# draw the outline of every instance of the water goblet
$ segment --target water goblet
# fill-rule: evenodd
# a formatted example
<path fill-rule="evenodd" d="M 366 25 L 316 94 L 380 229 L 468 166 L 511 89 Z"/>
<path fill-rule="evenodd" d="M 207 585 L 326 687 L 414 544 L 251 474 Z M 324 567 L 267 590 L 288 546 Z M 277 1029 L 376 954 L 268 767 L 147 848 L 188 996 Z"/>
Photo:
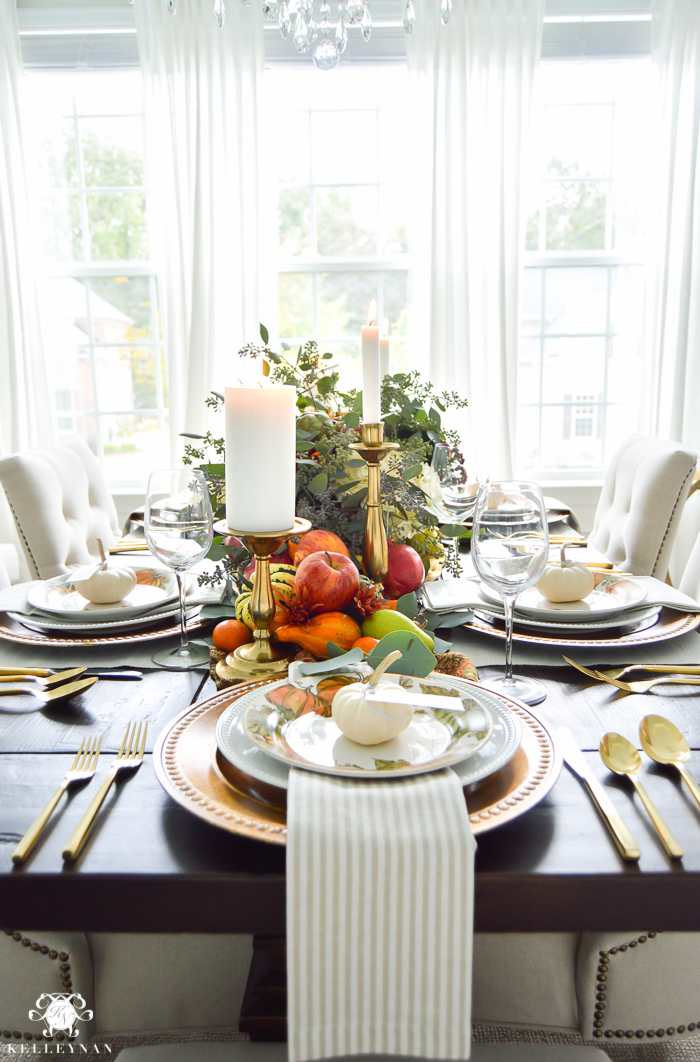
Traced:
<path fill-rule="evenodd" d="M 448 532 L 449 527 L 458 528 L 474 508 L 475 500 L 473 489 L 467 482 L 466 472 L 461 455 L 444 443 L 437 443 L 434 448 L 431 466 L 437 476 L 441 490 L 441 498 L 435 505 L 434 513 L 448 526 L 442 528 L 443 539 L 450 545 L 453 559 L 453 570 L 456 575 L 459 568 L 459 536 Z"/>
<path fill-rule="evenodd" d="M 186 468 L 156 471 L 150 475 L 145 504 L 145 532 L 150 552 L 175 572 L 179 594 L 181 633 L 179 649 L 161 649 L 153 655 L 153 661 L 164 668 L 181 669 L 209 666 L 209 648 L 204 646 L 188 644 L 185 599 L 187 570 L 206 556 L 213 539 L 213 520 L 209 494 L 205 478 L 202 471 Z"/>
<path fill-rule="evenodd" d="M 488 482 L 480 487 L 475 505 L 472 536 L 472 557 L 476 571 L 486 585 L 497 591 L 503 599 L 506 631 L 506 660 L 504 673 L 485 680 L 484 685 L 506 695 L 514 697 L 528 704 L 537 704 L 546 698 L 546 689 L 538 680 L 512 675 L 513 614 L 516 598 L 522 591 L 535 585 L 543 574 L 548 559 L 549 541 L 547 518 L 541 489 L 535 482 Z"/>

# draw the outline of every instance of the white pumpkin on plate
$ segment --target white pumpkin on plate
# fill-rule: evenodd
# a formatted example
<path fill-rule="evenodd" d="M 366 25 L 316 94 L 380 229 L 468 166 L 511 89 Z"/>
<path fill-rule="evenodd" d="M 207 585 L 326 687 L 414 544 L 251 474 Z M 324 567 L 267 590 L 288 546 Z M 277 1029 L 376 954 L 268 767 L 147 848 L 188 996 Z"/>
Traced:
<path fill-rule="evenodd" d="M 360 682 L 352 683 L 342 688 L 335 694 L 332 704 L 332 719 L 347 738 L 363 745 L 375 745 L 394 738 L 409 726 L 413 716 L 413 706 L 409 704 L 386 703 L 380 700 L 382 690 L 396 690 L 393 683 L 379 683 L 380 677 L 390 665 L 402 655 L 400 651 L 395 651 L 387 656 L 369 677 L 367 684 Z M 370 705 L 367 698 L 368 687 L 373 687 L 375 692 Z"/>
<path fill-rule="evenodd" d="M 575 602 L 583 600 L 593 591 L 595 584 L 593 573 L 585 565 L 567 560 L 565 553 L 566 543 L 561 546 L 561 562 L 559 566 L 549 566 L 537 584 L 537 588 L 541 595 L 553 603 Z"/>
<path fill-rule="evenodd" d="M 88 578 L 73 582 L 76 591 L 91 603 L 100 604 L 111 604 L 120 602 L 135 588 L 137 581 L 136 575 L 130 567 L 108 568 L 105 554 L 102 542 L 97 539 L 102 563 Z"/>

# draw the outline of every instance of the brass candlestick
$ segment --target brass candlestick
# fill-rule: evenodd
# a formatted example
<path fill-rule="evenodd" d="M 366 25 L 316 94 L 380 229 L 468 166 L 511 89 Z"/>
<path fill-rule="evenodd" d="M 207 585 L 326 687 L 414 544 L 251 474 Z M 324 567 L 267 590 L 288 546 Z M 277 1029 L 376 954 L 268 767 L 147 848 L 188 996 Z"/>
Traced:
<path fill-rule="evenodd" d="M 297 652 L 297 646 L 277 642 L 269 630 L 269 625 L 276 613 L 276 601 L 272 587 L 270 568 L 270 559 L 277 549 L 293 535 L 306 533 L 311 527 L 310 521 L 296 517 L 294 527 L 278 532 L 243 532 L 228 528 L 225 521 L 214 524 L 216 534 L 238 537 L 257 560 L 251 600 L 251 614 L 255 628 L 253 643 L 241 646 L 227 656 L 225 661 L 217 664 L 216 670 L 219 677 L 228 680 L 238 679 L 245 681 L 266 677 L 276 672 L 286 672 L 289 658 Z"/>
<path fill-rule="evenodd" d="M 376 582 L 381 582 L 387 573 L 388 565 L 388 547 L 382 507 L 380 485 L 380 464 L 384 456 L 390 451 L 399 449 L 398 444 L 385 442 L 383 438 L 384 430 L 383 422 L 362 424 L 362 443 L 350 444 L 350 448 L 355 449 L 368 464 L 368 481 L 367 512 L 363 548 L 363 566 L 366 574 Z"/>

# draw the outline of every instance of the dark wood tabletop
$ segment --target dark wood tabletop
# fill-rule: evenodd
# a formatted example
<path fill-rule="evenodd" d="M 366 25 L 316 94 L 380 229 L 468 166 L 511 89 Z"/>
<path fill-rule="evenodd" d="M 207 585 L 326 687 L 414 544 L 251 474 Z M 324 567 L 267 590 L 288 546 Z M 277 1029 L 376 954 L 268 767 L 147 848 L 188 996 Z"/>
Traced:
<path fill-rule="evenodd" d="M 149 718 L 149 748 L 161 729 L 190 704 L 215 693 L 213 682 L 201 673 L 147 671 L 142 682 L 102 681 L 69 706 L 47 709 L 25 701 L 0 699 L 0 909 L 4 928 L 24 927 L 92 931 L 162 931 L 284 933 L 285 914 L 285 848 L 235 836 L 199 820 L 168 798 L 157 780 L 148 754 L 141 769 L 116 783 L 101 810 L 87 846 L 76 865 L 63 865 L 61 848 L 93 795 L 89 785 L 65 797 L 26 866 L 14 869 L 10 860 L 14 847 L 61 780 L 84 736 L 103 732 L 102 775 L 131 718 Z M 580 781 L 565 767 L 550 794 L 525 816 L 479 837 L 476 867 L 475 927 L 481 931 L 617 930 L 634 926 L 652 929 L 699 930 L 700 922 L 700 811 L 676 775 L 644 758 L 643 781 L 685 850 L 684 862 L 675 865 L 666 856 L 628 781 L 609 774 L 596 754 L 601 734 L 614 729 L 638 744 L 638 722 L 651 711 L 667 715 L 682 730 L 694 751 L 689 769 L 700 779 L 700 692 L 682 686 L 672 695 L 624 695 L 565 668 L 539 669 L 549 697 L 534 710 L 548 726 L 567 724 L 640 845 L 643 854 L 638 866 L 623 863 Z"/>

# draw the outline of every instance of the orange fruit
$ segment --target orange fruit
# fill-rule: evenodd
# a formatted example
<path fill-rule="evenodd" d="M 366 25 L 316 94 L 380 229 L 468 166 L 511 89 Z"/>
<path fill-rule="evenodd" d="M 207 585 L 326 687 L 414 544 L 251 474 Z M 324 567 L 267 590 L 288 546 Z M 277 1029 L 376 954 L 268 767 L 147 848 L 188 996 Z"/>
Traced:
<path fill-rule="evenodd" d="M 361 648 L 365 654 L 369 654 L 374 647 L 378 644 L 378 639 L 367 636 L 359 638 L 353 645 L 352 648 Z"/>
<path fill-rule="evenodd" d="M 212 632 L 212 639 L 215 646 L 219 648 L 230 652 L 243 645 L 253 641 L 253 634 L 245 624 L 234 618 L 217 623 Z"/>

